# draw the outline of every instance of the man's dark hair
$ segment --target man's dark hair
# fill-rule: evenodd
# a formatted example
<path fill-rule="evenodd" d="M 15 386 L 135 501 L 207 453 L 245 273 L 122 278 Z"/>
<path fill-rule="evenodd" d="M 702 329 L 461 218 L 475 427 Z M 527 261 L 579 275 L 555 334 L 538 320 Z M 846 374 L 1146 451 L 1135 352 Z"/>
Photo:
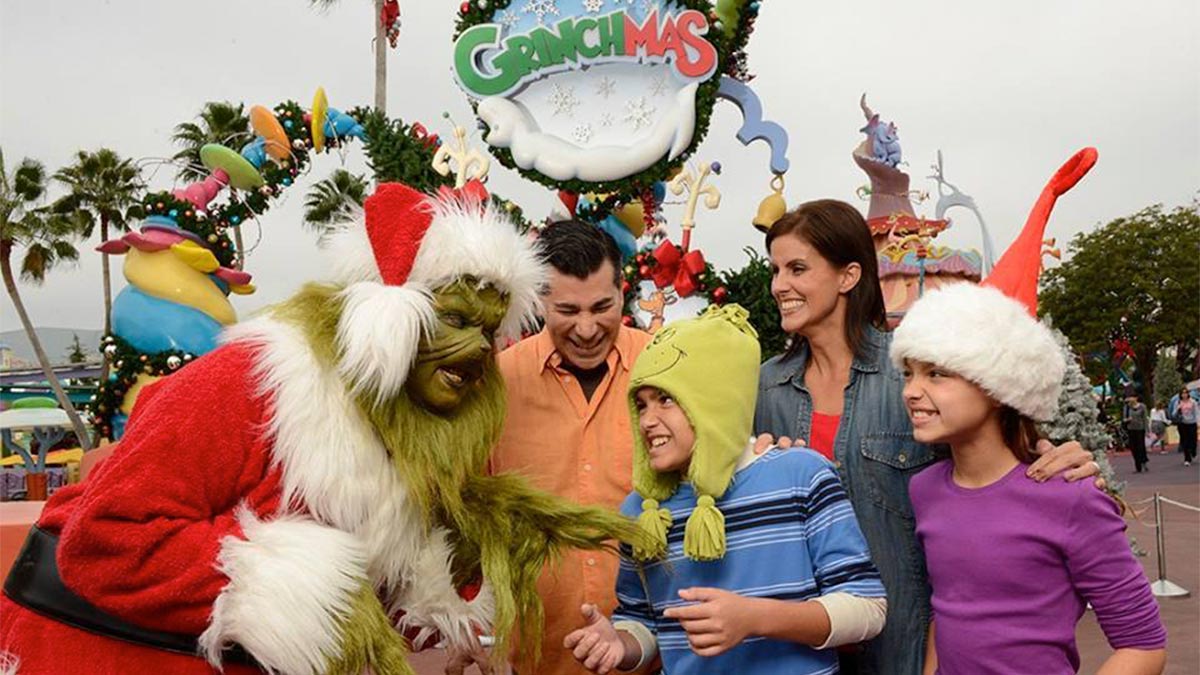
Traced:
<path fill-rule="evenodd" d="M 560 273 L 581 279 L 585 279 L 600 269 L 606 259 L 611 263 L 614 271 L 613 284 L 620 288 L 621 274 L 621 256 L 616 244 L 612 237 L 594 225 L 577 219 L 567 219 L 549 224 L 537 238 L 542 259 Z"/>

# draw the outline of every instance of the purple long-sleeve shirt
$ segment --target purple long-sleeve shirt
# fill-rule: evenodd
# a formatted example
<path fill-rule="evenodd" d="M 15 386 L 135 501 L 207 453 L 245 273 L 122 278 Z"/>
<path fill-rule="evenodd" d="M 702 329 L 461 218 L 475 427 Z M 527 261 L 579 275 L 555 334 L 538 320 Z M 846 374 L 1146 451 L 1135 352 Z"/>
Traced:
<path fill-rule="evenodd" d="M 912 478 L 909 488 L 918 538 L 924 548 L 931 585 L 939 674 L 950 675 L 1075 673 L 1080 665 L 1074 629 L 1089 601 L 1112 648 L 1158 649 L 1165 646 L 1166 635 L 1154 597 L 1124 535 L 1125 524 L 1113 500 L 1086 481 L 1071 483 L 1058 479 L 1039 484 L 1027 477 L 1022 463 L 997 482 L 979 489 L 962 488 L 952 481 L 953 462 L 943 460 Z"/>

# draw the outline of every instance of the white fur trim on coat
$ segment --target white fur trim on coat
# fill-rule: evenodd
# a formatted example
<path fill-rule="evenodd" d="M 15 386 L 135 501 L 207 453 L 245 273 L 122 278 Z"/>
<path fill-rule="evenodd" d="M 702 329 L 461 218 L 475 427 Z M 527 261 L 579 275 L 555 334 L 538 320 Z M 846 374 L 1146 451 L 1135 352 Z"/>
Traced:
<path fill-rule="evenodd" d="M 215 601 L 209 626 L 198 640 L 209 662 L 219 667 L 222 650 L 234 642 L 241 645 L 271 672 L 299 675 L 323 673 L 330 658 L 338 655 L 339 621 L 348 616 L 352 599 L 366 584 L 366 554 L 354 536 L 300 516 L 285 516 L 269 521 L 259 521 L 249 510 L 243 509 L 237 515 L 246 538 L 226 537 L 222 542 L 217 564 L 230 581 Z"/>
<path fill-rule="evenodd" d="M 890 352 L 893 361 L 899 368 L 907 358 L 941 366 L 977 384 L 998 401 L 1037 421 L 1045 421 L 1055 417 L 1065 366 L 1063 355 L 1049 330 L 1030 315 L 1022 304 L 993 288 L 966 283 L 958 283 L 937 288 L 927 293 L 914 304 L 895 331 Z"/>
<path fill-rule="evenodd" d="M 299 329 L 264 315 L 235 325 L 222 334 L 225 341 L 244 341 L 260 350 L 253 373 L 260 392 L 271 400 L 272 417 L 267 432 L 273 442 L 273 460 L 282 468 L 284 504 L 307 511 L 316 520 L 353 534 L 366 549 L 368 577 L 390 611 L 408 611 L 401 623 L 404 628 L 414 625 L 436 629 L 455 645 L 465 648 L 474 644 L 473 629 L 492 627 L 492 605 L 489 590 L 469 603 L 461 598 L 454 587 L 450 562 L 451 548 L 441 527 L 427 528 L 418 507 L 410 500 L 408 487 L 372 428 L 361 415 L 336 371 L 321 366 Z"/>

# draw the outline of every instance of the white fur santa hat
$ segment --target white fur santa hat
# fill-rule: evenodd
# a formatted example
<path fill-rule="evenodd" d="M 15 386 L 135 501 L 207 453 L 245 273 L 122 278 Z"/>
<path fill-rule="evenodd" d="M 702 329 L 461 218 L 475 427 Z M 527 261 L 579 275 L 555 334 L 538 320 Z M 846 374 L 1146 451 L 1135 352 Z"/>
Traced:
<path fill-rule="evenodd" d="M 523 326 L 533 326 L 539 306 L 538 291 L 547 276 L 531 241 L 521 234 L 510 218 L 492 203 L 481 183 L 473 181 L 460 190 L 441 189 L 437 195 L 427 195 L 399 182 L 381 183 L 364 204 L 364 218 L 330 235 L 326 246 L 333 256 L 333 281 L 347 285 L 341 296 L 346 302 L 338 325 L 339 369 L 357 390 L 368 388 L 384 398 L 402 388 L 422 338 L 433 333 L 436 320 L 432 291 L 459 278 L 471 277 L 506 294 L 510 304 L 499 332 L 505 336 L 518 336 Z"/>
<path fill-rule="evenodd" d="M 1045 227 L 1057 197 L 1069 190 L 1092 168 L 1098 156 L 1095 148 L 1086 148 L 1078 152 L 1059 169 L 1043 190 L 1021 233 L 982 284 L 958 283 L 934 289 L 915 302 L 895 331 L 889 355 L 898 367 L 907 359 L 939 365 L 975 383 L 996 400 L 1037 421 L 1047 421 L 1055 416 L 1066 362 L 1049 329 L 1037 320 L 1037 283 Z"/>

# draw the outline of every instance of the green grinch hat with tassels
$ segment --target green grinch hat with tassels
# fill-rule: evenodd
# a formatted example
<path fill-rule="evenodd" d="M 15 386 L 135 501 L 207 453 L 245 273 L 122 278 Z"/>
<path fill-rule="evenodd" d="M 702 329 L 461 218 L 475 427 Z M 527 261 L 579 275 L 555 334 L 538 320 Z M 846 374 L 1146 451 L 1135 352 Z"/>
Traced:
<path fill-rule="evenodd" d="M 714 502 L 724 494 L 751 434 L 757 393 L 760 348 L 756 332 L 748 320 L 748 311 L 736 304 L 721 306 L 711 306 L 697 318 L 677 321 L 661 328 L 638 358 L 632 370 L 628 394 L 634 432 L 634 488 L 644 499 L 638 523 L 655 543 L 652 548 L 635 547 L 633 556 L 644 561 L 659 559 L 666 553 L 671 513 L 658 505 L 675 492 L 682 480 L 690 481 L 697 495 L 697 504 L 685 526 L 684 554 L 697 562 L 723 558 L 726 547 L 724 517 Z M 668 393 L 685 412 L 695 434 L 692 458 L 685 476 L 678 472 L 658 473 L 651 466 L 645 440 L 639 430 L 635 393 L 643 387 L 653 387 Z"/>

